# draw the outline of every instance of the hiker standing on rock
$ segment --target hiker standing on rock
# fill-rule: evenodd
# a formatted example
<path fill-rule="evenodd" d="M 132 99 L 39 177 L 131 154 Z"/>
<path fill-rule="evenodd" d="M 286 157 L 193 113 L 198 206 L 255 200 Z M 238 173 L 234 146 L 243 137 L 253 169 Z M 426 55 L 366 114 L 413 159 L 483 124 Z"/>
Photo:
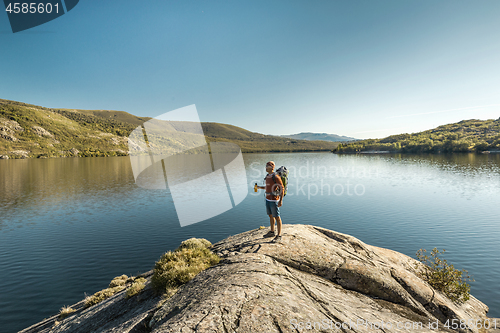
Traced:
<path fill-rule="evenodd" d="M 278 242 L 281 240 L 282 228 L 282 223 L 279 209 L 282 205 L 284 193 L 284 189 L 281 177 L 274 172 L 275 164 L 272 160 L 266 163 L 266 170 L 267 174 L 265 178 L 265 186 L 256 186 L 256 188 L 265 190 L 266 198 L 266 206 L 267 214 L 270 218 L 270 231 L 263 237 L 271 237 L 275 236 L 275 221 L 277 225 L 277 235 L 271 242 Z"/>

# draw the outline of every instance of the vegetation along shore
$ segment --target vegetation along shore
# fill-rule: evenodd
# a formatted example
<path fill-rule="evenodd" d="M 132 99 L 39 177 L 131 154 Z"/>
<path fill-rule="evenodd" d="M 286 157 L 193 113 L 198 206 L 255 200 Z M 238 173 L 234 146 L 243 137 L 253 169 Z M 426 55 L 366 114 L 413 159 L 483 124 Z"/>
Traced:
<path fill-rule="evenodd" d="M 500 118 L 495 120 L 466 120 L 455 123 L 444 125 L 430 130 L 409 134 L 408 133 L 389 136 L 382 139 L 372 139 L 362 140 L 354 142 L 342 143 L 333 151 L 336 153 L 369 153 L 386 152 L 391 153 L 395 152 L 406 153 L 444 153 L 457 152 L 500 153 Z"/>

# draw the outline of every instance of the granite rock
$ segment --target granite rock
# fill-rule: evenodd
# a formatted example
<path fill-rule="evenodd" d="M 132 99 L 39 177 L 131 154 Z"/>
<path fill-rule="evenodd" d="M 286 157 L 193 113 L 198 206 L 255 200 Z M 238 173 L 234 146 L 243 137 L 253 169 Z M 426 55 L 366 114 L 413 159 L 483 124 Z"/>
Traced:
<path fill-rule="evenodd" d="M 477 321 L 486 319 L 488 307 L 474 297 L 462 304 L 453 303 L 444 294 L 435 290 L 419 277 L 417 269 L 421 263 L 403 254 L 390 250 L 368 245 L 351 236 L 311 225 L 284 225 L 282 241 L 275 243 L 263 236 L 269 228 L 253 230 L 232 236 L 213 245 L 211 249 L 222 258 L 220 263 L 205 270 L 180 288 L 172 297 L 165 299 L 155 294 L 150 287 L 151 272 L 147 273 L 148 283 L 143 292 L 130 298 L 125 297 L 125 290 L 102 302 L 87 309 L 79 308 L 74 314 L 55 325 L 49 321 L 22 331 L 22 333 L 45 332 L 156 332 L 388 332 L 452 332 L 443 325 L 447 320 Z M 466 332 L 485 332 L 473 326 L 455 331 Z"/>

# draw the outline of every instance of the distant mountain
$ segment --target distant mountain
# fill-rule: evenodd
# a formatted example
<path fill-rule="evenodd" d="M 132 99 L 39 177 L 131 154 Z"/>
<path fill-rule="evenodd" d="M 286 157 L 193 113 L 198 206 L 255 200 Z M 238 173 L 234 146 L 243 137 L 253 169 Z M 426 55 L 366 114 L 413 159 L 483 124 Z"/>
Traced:
<path fill-rule="evenodd" d="M 58 109 L 47 108 L 14 101 L 0 99 L 0 158 L 56 157 L 85 156 L 123 156 L 128 154 L 128 136 L 135 128 L 152 118 L 140 117 L 122 111 Z M 223 141 L 236 143 L 243 152 L 291 152 L 314 151 L 330 151 L 336 147 L 338 143 L 316 141 L 296 140 L 252 132 L 236 126 L 226 124 L 203 122 L 202 126 L 207 142 Z"/>
<path fill-rule="evenodd" d="M 349 137 L 344 136 L 340 136 L 335 134 L 320 133 L 302 132 L 303 133 L 287 135 L 282 135 L 282 137 L 285 137 L 295 139 L 312 141 L 316 141 L 320 140 L 322 141 L 341 142 L 357 140 L 357 139 Z"/>
<path fill-rule="evenodd" d="M 341 153 L 373 152 L 382 151 L 409 153 L 430 153 L 463 152 L 496 152 L 500 151 L 500 117 L 499 119 L 481 120 L 474 119 L 461 121 L 457 123 L 443 125 L 433 129 L 411 134 L 406 133 L 402 134 L 394 135 L 381 139 L 370 139 L 349 143 L 341 143 L 334 152 Z"/>

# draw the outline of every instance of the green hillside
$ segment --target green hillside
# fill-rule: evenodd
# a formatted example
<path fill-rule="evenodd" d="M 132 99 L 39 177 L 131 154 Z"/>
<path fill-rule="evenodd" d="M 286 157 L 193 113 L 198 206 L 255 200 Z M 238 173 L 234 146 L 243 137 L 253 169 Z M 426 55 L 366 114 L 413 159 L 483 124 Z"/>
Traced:
<path fill-rule="evenodd" d="M 149 117 L 139 117 L 128 113 L 123 111 L 99 110 L 76 110 L 62 109 L 59 111 L 73 111 L 81 113 L 87 115 L 97 116 L 97 117 L 106 119 L 112 122 L 132 124 L 132 125 L 139 126 L 144 122 L 152 118 Z"/>
<path fill-rule="evenodd" d="M 381 139 L 373 139 L 363 140 L 351 143 L 341 144 L 333 151 L 337 153 L 353 153 L 367 151 L 385 151 L 409 153 L 472 152 L 479 152 L 500 149 L 500 118 L 495 120 L 466 120 L 451 124 L 440 126 L 434 129 L 416 133 L 394 135 Z"/>
<path fill-rule="evenodd" d="M 102 156 L 122 156 L 128 154 L 127 137 L 135 128 L 151 118 L 147 117 L 138 117 L 122 111 L 90 110 L 54 109 L 18 102 L 0 99 L 0 155 L 15 158 L 37 157 Z M 256 133 L 231 125 L 215 123 L 201 123 L 208 142 L 215 141 L 233 142 L 239 145 L 243 152 L 282 152 L 305 151 L 330 151 L 336 147 L 335 143 L 315 141 L 296 140 Z"/>
<path fill-rule="evenodd" d="M 6 155 L 12 158 L 37 157 L 88 156 L 108 156 L 126 155 L 127 150 L 126 139 L 123 135 L 132 130 L 132 125 L 115 121 L 105 121 L 98 117 L 74 111 L 58 110 L 17 102 L 5 100 L 0 100 L 0 155 Z"/>

